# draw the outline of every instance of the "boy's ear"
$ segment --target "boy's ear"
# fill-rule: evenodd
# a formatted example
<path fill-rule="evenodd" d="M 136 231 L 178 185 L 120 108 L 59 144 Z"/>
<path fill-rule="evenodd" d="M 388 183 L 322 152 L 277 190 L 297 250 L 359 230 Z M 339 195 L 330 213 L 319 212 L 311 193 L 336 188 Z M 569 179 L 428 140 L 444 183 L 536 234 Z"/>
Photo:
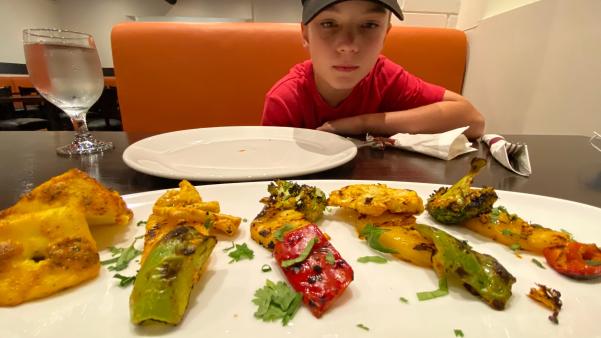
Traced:
<path fill-rule="evenodd" d="M 302 44 L 304 48 L 307 48 L 309 44 L 308 34 L 308 30 L 307 26 L 301 23 L 301 24 Z"/>

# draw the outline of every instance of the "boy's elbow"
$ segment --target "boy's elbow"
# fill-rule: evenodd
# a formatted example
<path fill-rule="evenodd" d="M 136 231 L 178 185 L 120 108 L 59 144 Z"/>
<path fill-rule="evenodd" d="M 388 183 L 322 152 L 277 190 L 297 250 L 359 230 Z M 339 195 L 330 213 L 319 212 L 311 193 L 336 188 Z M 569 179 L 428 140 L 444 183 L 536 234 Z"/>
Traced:
<path fill-rule="evenodd" d="M 471 111 L 469 115 L 470 117 L 468 123 L 469 127 L 464 134 L 470 139 L 476 139 L 484 135 L 485 125 L 485 119 L 483 115 L 474 107 L 470 104 Z"/>

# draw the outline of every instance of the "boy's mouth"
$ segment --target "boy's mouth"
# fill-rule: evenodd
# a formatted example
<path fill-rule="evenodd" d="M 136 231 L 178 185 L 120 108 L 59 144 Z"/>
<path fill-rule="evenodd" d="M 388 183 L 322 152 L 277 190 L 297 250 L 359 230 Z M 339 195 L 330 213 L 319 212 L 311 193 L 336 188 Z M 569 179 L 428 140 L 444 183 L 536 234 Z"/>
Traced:
<path fill-rule="evenodd" d="M 347 65 L 334 65 L 333 67 L 336 71 L 345 72 L 351 72 L 356 70 L 359 69 L 359 66 Z"/>

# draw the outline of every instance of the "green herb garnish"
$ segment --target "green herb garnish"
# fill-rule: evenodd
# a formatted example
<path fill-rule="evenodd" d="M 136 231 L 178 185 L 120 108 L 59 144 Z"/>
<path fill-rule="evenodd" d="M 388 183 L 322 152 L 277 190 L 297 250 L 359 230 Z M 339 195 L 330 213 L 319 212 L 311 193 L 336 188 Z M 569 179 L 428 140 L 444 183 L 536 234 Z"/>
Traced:
<path fill-rule="evenodd" d="M 245 217 L 244 219 L 243 217 L 242 222 L 246 223 L 248 221 Z"/>
<path fill-rule="evenodd" d="M 139 226 L 147 224 L 147 221 L 142 221 L 144 220 L 137 222 L 137 226 Z"/>
<path fill-rule="evenodd" d="M 407 304 L 410 302 L 405 298 L 403 297 L 400 297 L 399 300 L 404 303 Z"/>
<path fill-rule="evenodd" d="M 255 317 L 263 320 L 264 321 L 275 321 L 281 318 L 283 327 L 293 318 L 300 306 L 302 297 L 301 294 L 296 292 L 284 282 L 282 281 L 275 283 L 267 279 L 264 287 L 255 291 L 254 298 L 252 302 L 259 307 L 254 314 Z"/>
<path fill-rule="evenodd" d="M 211 229 L 213 226 L 213 220 L 210 218 L 206 218 L 204 223 L 204 227 L 207 229 Z"/>
<path fill-rule="evenodd" d="M 115 264 L 108 267 L 108 271 L 119 271 L 123 270 L 128 267 L 129 262 L 141 254 L 142 251 L 135 249 L 134 245 L 139 237 L 136 237 L 130 246 L 125 248 L 118 248 L 113 246 L 109 247 L 109 249 L 113 258 L 99 262 L 103 265 Z"/>
<path fill-rule="evenodd" d="M 293 230 L 293 226 L 289 224 L 284 224 L 284 225 L 276 230 L 274 234 L 274 238 L 279 241 L 282 242 L 283 240 L 283 236 L 288 232 L 291 230 Z"/>
<path fill-rule="evenodd" d="M 327 263 L 334 265 L 335 263 L 335 258 L 332 252 L 328 251 L 325 258 Z"/>
<path fill-rule="evenodd" d="M 232 241 L 232 245 L 229 247 L 223 249 L 223 252 L 227 252 L 234 249 L 235 247 L 234 241 L 233 243 Z"/>
<path fill-rule="evenodd" d="M 303 250 L 298 257 L 291 259 L 285 260 L 281 262 L 281 267 L 286 268 L 293 265 L 301 262 L 305 260 L 309 255 L 314 245 L 317 243 L 318 239 L 315 237 L 308 241 L 306 246 Z"/>
<path fill-rule="evenodd" d="M 254 258 L 254 252 L 249 248 L 248 247 L 246 243 L 240 244 L 242 245 L 235 244 L 235 250 L 229 252 L 228 256 L 232 258 L 229 263 L 237 262 L 241 260 L 246 259 L 250 260 Z"/>
<path fill-rule="evenodd" d="M 490 215 L 491 215 L 491 217 L 490 222 L 494 224 L 498 223 L 498 219 L 502 211 L 507 212 L 505 208 L 502 206 L 498 206 L 500 207 L 493 208 Z"/>
<path fill-rule="evenodd" d="M 124 276 L 120 274 L 116 273 L 113 277 L 118 279 L 120 280 L 119 285 L 121 287 L 125 287 L 131 284 L 135 281 L 136 277 L 135 275 L 133 276 Z"/>
<path fill-rule="evenodd" d="M 512 230 L 507 229 L 503 229 L 502 232 L 503 235 L 506 236 L 511 236 L 515 234 L 511 231 Z"/>
<path fill-rule="evenodd" d="M 519 243 L 515 243 L 511 245 L 510 248 L 511 250 L 516 251 L 521 249 L 521 245 Z"/>
<path fill-rule="evenodd" d="M 533 257 L 531 261 L 539 267 L 539 268 L 546 269 L 542 263 L 536 259 L 534 258 Z"/>
<path fill-rule="evenodd" d="M 367 224 L 360 232 L 360 236 L 364 236 L 367 242 L 370 247 L 378 251 L 385 253 L 397 253 L 397 251 L 393 249 L 385 247 L 379 242 L 379 238 L 383 232 L 387 231 L 387 229 L 382 229 L 375 226 L 371 224 Z"/>
<path fill-rule="evenodd" d="M 463 330 L 458 329 L 454 329 L 454 333 L 456 337 L 464 337 L 464 335 L 462 331 Z"/>
<path fill-rule="evenodd" d="M 366 326 L 363 324 L 360 323 L 356 325 L 357 327 L 362 329 L 366 331 L 367 331 L 371 330 Z"/>
<path fill-rule="evenodd" d="M 379 256 L 364 256 L 358 258 L 357 261 L 361 263 L 366 263 L 370 262 L 380 264 L 384 264 L 388 262 L 387 259 L 384 258 Z"/>
<path fill-rule="evenodd" d="M 601 266 L 601 261 L 599 260 L 585 260 L 585 263 L 590 266 Z"/>
<path fill-rule="evenodd" d="M 446 277 L 444 277 L 439 279 L 439 287 L 437 290 L 431 291 L 421 292 L 417 293 L 417 297 L 419 301 L 423 301 L 428 300 L 435 298 L 444 296 L 448 294 L 448 286 Z"/>
<path fill-rule="evenodd" d="M 267 264 L 265 264 L 261 267 L 261 271 L 264 272 L 268 272 L 272 270 L 271 266 Z"/>

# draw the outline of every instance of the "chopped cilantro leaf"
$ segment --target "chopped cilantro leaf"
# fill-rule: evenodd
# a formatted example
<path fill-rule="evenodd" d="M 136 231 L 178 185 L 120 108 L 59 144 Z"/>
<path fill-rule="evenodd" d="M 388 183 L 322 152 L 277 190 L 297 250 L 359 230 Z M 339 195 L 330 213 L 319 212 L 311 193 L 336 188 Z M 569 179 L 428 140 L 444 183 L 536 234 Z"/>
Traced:
<path fill-rule="evenodd" d="M 512 230 L 507 229 L 503 229 L 502 232 L 503 235 L 506 236 L 511 236 L 515 234 L 511 231 Z"/>
<path fill-rule="evenodd" d="M 285 234 L 286 233 L 293 229 L 293 226 L 289 224 L 284 224 L 284 225 L 276 230 L 274 234 L 274 238 L 279 241 L 283 241 L 283 237 Z"/>
<path fill-rule="evenodd" d="M 124 276 L 120 274 L 116 273 L 113 277 L 118 279 L 120 280 L 119 285 L 121 287 L 125 287 L 131 284 L 135 281 L 136 277 L 135 275 L 133 276 Z"/>
<path fill-rule="evenodd" d="M 444 277 L 439 279 L 439 287 L 437 290 L 431 291 L 421 292 L 417 293 L 417 296 L 418 300 L 422 301 L 429 300 L 435 298 L 444 296 L 448 294 L 448 288 L 447 281 L 446 277 Z"/>
<path fill-rule="evenodd" d="M 227 252 L 233 249 L 235 249 L 235 245 L 233 241 L 232 243 L 233 244 L 229 247 L 223 249 L 223 252 Z"/>
<path fill-rule="evenodd" d="M 137 226 L 139 226 L 147 224 L 147 221 L 142 221 L 144 220 L 137 222 Z"/>
<path fill-rule="evenodd" d="M 388 230 L 379 228 L 371 224 L 367 224 L 360 232 L 360 236 L 363 236 L 367 240 L 368 246 L 378 251 L 385 253 L 397 253 L 397 251 L 393 249 L 383 246 L 379 241 L 381 234 Z"/>
<path fill-rule="evenodd" d="M 546 269 L 542 263 L 536 259 L 534 258 L 533 257 L 531 261 L 540 268 L 545 269 Z"/>
<path fill-rule="evenodd" d="M 128 267 L 129 262 L 141 254 L 141 251 L 136 249 L 134 245 L 139 238 L 137 236 L 129 247 L 123 248 L 110 247 L 109 249 L 113 257 L 113 258 L 99 262 L 103 265 L 115 264 L 108 267 L 108 271 L 119 271 L 123 270 Z"/>
<path fill-rule="evenodd" d="M 245 217 L 244 219 L 243 217 L 242 222 L 246 223 L 248 221 Z"/>
<path fill-rule="evenodd" d="M 255 317 L 263 320 L 264 321 L 275 321 L 281 318 L 283 327 L 293 318 L 300 306 L 302 297 L 301 294 L 296 292 L 284 282 L 282 281 L 275 283 L 267 279 L 264 287 L 256 290 L 252 302 L 259 307 L 254 314 Z"/>
<path fill-rule="evenodd" d="M 272 270 L 271 266 L 267 264 L 265 264 L 261 267 L 261 271 L 264 272 L 268 272 Z"/>
<path fill-rule="evenodd" d="M 281 267 L 286 268 L 293 265 L 304 261 L 309 255 L 314 245 L 317 243 L 318 239 L 315 237 L 308 241 L 306 246 L 303 250 L 298 257 L 291 259 L 285 260 L 281 262 Z"/>
<path fill-rule="evenodd" d="M 590 266 L 601 266 L 601 261 L 599 260 L 585 260 L 585 263 Z"/>
<path fill-rule="evenodd" d="M 382 257 L 378 256 L 364 256 L 358 258 L 357 261 L 361 263 L 366 263 L 370 262 L 380 264 L 384 264 L 388 262 L 388 260 Z"/>
<path fill-rule="evenodd" d="M 521 249 L 521 245 L 519 243 L 515 243 L 511 245 L 510 248 L 511 250 L 516 251 Z"/>
<path fill-rule="evenodd" d="M 458 329 L 454 329 L 455 338 L 456 337 L 464 337 L 464 335 L 462 331 L 463 330 Z"/>
<path fill-rule="evenodd" d="M 360 323 L 356 325 L 357 327 L 362 329 L 366 331 L 367 331 L 371 330 L 366 326 L 363 324 Z"/>
<path fill-rule="evenodd" d="M 250 260 L 254 258 L 254 252 L 249 248 L 248 247 L 246 243 L 240 244 L 242 245 L 235 244 L 236 249 L 230 252 L 229 252 L 228 256 L 232 258 L 229 263 L 237 262 L 241 260 L 246 259 Z"/>
<path fill-rule="evenodd" d="M 327 253 L 325 258 L 328 263 L 332 265 L 336 264 L 335 263 L 335 258 L 333 254 L 331 253 L 333 252 L 328 251 L 328 253 Z"/>
<path fill-rule="evenodd" d="M 399 300 L 404 303 L 406 304 L 410 302 L 405 298 L 403 297 L 400 297 Z"/>
<path fill-rule="evenodd" d="M 206 229 L 211 229 L 213 226 L 213 220 L 210 218 L 206 218 L 204 224 L 203 224 Z"/>

